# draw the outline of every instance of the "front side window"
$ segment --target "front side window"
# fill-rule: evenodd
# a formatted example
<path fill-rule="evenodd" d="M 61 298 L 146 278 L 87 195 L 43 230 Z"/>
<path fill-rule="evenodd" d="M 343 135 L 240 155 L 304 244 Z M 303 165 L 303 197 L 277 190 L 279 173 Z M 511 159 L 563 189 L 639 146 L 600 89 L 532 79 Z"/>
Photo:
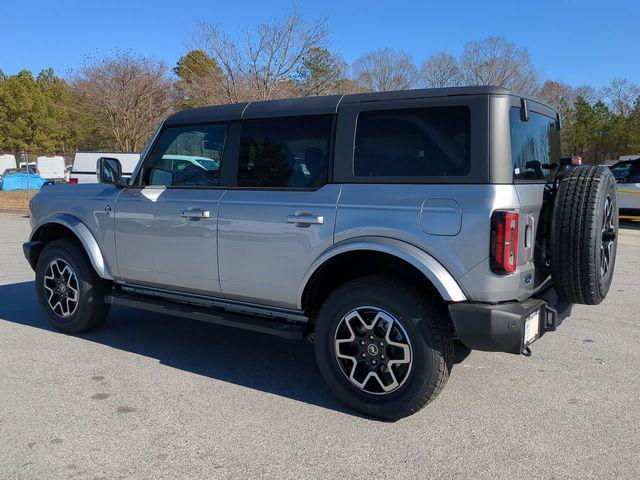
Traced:
<path fill-rule="evenodd" d="M 244 122 L 242 127 L 239 157 L 238 187 L 319 188 L 327 182 L 332 124 L 332 116 L 271 119 Z"/>
<path fill-rule="evenodd" d="M 354 156 L 354 175 L 362 177 L 428 177 L 461 176 L 467 175 L 470 170 L 470 111 L 468 107 L 458 106 L 454 107 L 436 107 L 430 108 L 363 112 L 358 115 Z"/>
<path fill-rule="evenodd" d="M 169 127 L 164 130 L 157 143 L 142 167 L 142 186 L 150 186 L 211 187 L 219 185 L 220 171 L 224 147 L 228 129 L 228 125 L 220 124 L 177 127 Z"/>
<path fill-rule="evenodd" d="M 550 167 L 559 161 L 561 156 L 560 141 L 560 135 L 555 119 L 535 112 L 530 111 L 528 121 L 522 121 L 519 108 L 511 107 L 509 112 L 510 126 L 511 153 L 513 168 L 514 180 L 552 180 L 554 171 Z"/>

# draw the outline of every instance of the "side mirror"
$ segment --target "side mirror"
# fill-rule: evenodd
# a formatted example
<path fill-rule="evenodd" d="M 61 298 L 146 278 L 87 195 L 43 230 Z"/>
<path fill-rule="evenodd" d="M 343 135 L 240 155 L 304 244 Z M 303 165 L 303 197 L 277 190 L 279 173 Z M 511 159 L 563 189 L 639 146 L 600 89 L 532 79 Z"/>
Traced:
<path fill-rule="evenodd" d="M 100 183 L 113 184 L 119 188 L 125 187 L 126 183 L 122 178 L 122 169 L 120 161 L 118 159 L 109 157 L 100 157 L 97 162 L 97 176 Z"/>

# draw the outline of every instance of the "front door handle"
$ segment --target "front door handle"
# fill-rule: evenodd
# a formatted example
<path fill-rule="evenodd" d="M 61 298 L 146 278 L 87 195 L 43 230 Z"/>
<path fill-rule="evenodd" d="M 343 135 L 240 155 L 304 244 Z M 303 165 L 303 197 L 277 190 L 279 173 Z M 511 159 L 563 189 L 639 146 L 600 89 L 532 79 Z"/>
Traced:
<path fill-rule="evenodd" d="M 288 215 L 285 222 L 295 224 L 299 226 L 320 225 L 324 223 L 324 217 L 304 213 L 306 214 L 296 214 Z"/>
<path fill-rule="evenodd" d="M 193 209 L 191 210 L 183 210 L 181 213 L 181 217 L 192 219 L 206 219 L 210 218 L 210 211 L 208 210 Z"/>

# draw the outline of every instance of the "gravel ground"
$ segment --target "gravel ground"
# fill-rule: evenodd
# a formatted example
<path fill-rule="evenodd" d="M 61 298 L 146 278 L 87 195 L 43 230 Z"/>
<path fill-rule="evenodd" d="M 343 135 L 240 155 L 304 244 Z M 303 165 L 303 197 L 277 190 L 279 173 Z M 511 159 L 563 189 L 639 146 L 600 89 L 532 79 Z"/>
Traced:
<path fill-rule="evenodd" d="M 640 320 L 639 311 L 640 229 L 629 224 L 621 237 L 615 281 L 607 300 L 597 307 L 576 306 L 573 314 L 556 333 L 548 335 L 534 345 L 532 358 L 457 349 L 457 361 L 445 391 L 422 412 L 393 424 L 363 418 L 342 406 L 325 388 L 315 364 L 311 345 L 164 316 L 114 308 L 103 329 L 77 337 L 53 332 L 41 318 L 35 303 L 33 274 L 22 255 L 21 245 L 28 233 L 28 220 L 17 215 L 0 216 L 0 477 L 9 479 L 114 478 L 174 479 L 179 478 L 449 478 L 638 478 L 640 474 Z"/>

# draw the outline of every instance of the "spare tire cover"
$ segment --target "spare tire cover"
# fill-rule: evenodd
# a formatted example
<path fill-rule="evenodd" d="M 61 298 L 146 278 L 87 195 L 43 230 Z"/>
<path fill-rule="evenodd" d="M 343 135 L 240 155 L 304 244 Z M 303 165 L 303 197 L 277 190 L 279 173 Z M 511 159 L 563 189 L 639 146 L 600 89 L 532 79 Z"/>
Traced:
<path fill-rule="evenodd" d="M 614 271 L 617 248 L 618 224 L 618 204 L 615 178 L 607 167 L 582 165 L 568 169 L 560 174 L 557 191 L 555 196 L 551 221 L 549 251 L 552 280 L 561 299 L 568 302 L 591 305 L 598 304 L 605 298 L 610 287 Z"/>

